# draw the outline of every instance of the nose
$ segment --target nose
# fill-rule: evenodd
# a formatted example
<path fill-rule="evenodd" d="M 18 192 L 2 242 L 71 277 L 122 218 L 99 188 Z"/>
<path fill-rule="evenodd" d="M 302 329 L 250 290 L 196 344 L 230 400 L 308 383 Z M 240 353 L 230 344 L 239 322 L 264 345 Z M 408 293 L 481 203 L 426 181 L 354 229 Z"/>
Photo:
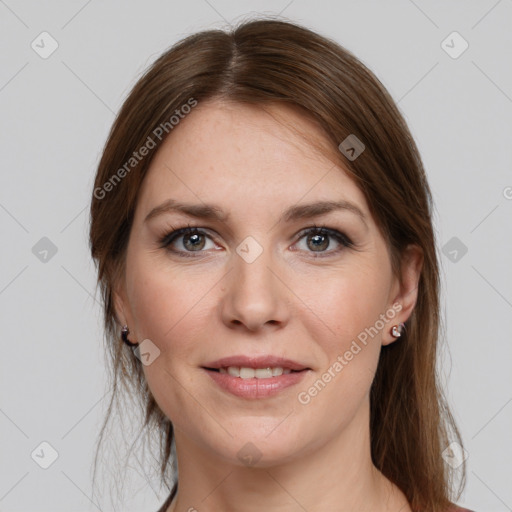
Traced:
<path fill-rule="evenodd" d="M 227 281 L 221 303 L 222 320 L 229 328 L 256 331 L 269 328 L 282 328 L 289 320 L 289 292 L 270 251 L 265 249 L 253 262 L 247 261 L 237 253 L 233 253 L 233 270 L 226 275 Z"/>

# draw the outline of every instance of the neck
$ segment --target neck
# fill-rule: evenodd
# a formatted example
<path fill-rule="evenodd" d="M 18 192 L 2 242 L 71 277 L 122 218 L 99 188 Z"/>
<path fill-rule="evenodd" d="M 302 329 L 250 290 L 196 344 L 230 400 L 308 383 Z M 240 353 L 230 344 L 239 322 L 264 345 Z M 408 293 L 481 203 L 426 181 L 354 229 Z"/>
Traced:
<path fill-rule="evenodd" d="M 303 449 L 300 455 L 285 462 L 269 463 L 265 466 L 245 467 L 238 461 L 230 461 L 214 455 L 187 438 L 183 431 L 175 430 L 179 480 L 179 490 L 168 512 L 180 512 L 191 511 L 212 512 L 221 510 L 227 512 L 260 512 L 264 504 L 264 511 L 295 512 L 301 511 L 316 512 L 331 510 L 346 512 L 357 510 L 371 510 L 375 512 L 411 512 L 409 504 L 401 491 L 382 475 L 373 464 L 371 458 L 369 428 L 369 406 L 359 412 L 341 433 L 334 435 L 325 445 L 309 450 Z"/>

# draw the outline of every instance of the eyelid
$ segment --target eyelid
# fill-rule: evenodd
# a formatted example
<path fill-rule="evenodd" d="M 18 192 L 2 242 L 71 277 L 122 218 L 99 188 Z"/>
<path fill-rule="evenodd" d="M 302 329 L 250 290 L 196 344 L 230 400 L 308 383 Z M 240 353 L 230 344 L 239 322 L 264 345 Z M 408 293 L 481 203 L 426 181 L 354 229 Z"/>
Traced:
<path fill-rule="evenodd" d="M 305 251 L 314 257 L 327 257 L 331 255 L 336 254 L 348 248 L 353 248 L 356 246 L 349 237 L 342 231 L 322 225 L 318 227 L 315 223 L 314 225 L 302 229 L 293 237 L 296 239 L 293 245 L 297 244 L 301 240 L 309 234 L 326 235 L 335 240 L 342 247 L 328 251 Z M 187 255 L 184 257 L 196 257 L 194 253 L 202 254 L 208 251 L 186 251 L 174 250 L 169 248 L 174 241 L 187 234 L 197 234 L 205 236 L 216 243 L 215 236 L 212 236 L 209 229 L 189 224 L 187 226 L 175 228 L 171 226 L 168 227 L 163 235 L 159 237 L 159 247 L 165 249 L 174 254 L 183 255 Z"/>
<path fill-rule="evenodd" d="M 211 235 L 209 230 L 201 227 L 188 224 L 187 226 L 179 227 L 175 228 L 175 227 L 170 226 L 165 230 L 163 235 L 158 238 L 158 243 L 160 248 L 166 249 L 177 239 L 184 235 L 191 234 L 197 234 L 206 236 L 211 239 L 215 242 L 215 238 Z M 173 251 L 177 253 L 181 253 L 184 251 Z M 189 251 L 187 252 L 191 253 L 194 251 Z M 205 252 L 203 251 L 197 251 L 200 252 Z"/>
<path fill-rule="evenodd" d="M 328 235 L 334 238 L 342 238 L 344 242 L 348 245 L 354 245 L 351 239 L 344 232 L 337 229 L 328 227 L 324 225 L 317 226 L 315 223 L 315 225 L 302 229 L 297 235 L 298 241 L 304 236 L 312 232 L 316 232 L 316 234 L 323 234 Z"/>

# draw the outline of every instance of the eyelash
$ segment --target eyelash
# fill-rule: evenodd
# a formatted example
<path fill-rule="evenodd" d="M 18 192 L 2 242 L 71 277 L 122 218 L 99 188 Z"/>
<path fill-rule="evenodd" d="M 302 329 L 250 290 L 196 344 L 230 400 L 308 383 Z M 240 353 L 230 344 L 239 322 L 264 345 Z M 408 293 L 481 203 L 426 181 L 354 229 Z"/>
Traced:
<path fill-rule="evenodd" d="M 315 258 L 322 258 L 337 254 L 346 248 L 353 248 L 354 244 L 347 235 L 337 230 L 324 226 L 319 227 L 315 225 L 305 229 L 300 232 L 296 243 L 306 236 L 311 234 L 316 235 L 326 235 L 336 240 L 342 247 L 334 250 L 317 252 L 313 251 L 307 251 L 313 254 Z M 170 248 L 172 243 L 181 236 L 194 234 L 201 235 L 211 238 L 205 231 L 189 225 L 187 227 L 176 229 L 172 227 L 164 235 L 159 238 L 159 247 L 168 251 L 181 257 L 190 257 L 194 258 L 194 252 L 200 253 L 205 251 L 178 251 Z"/>

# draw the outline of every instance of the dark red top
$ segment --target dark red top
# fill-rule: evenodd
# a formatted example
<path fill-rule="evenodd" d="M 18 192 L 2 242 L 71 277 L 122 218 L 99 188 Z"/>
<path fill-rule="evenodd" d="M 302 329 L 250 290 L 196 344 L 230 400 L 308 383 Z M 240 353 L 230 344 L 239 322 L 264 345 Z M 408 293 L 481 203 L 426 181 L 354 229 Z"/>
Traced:
<path fill-rule="evenodd" d="M 459 507 L 458 506 L 454 506 L 447 510 L 447 512 L 475 512 L 468 509 Z M 171 503 L 173 495 L 171 494 L 167 499 L 166 501 L 158 511 L 159 512 L 166 512 L 166 510 L 169 506 Z"/>

